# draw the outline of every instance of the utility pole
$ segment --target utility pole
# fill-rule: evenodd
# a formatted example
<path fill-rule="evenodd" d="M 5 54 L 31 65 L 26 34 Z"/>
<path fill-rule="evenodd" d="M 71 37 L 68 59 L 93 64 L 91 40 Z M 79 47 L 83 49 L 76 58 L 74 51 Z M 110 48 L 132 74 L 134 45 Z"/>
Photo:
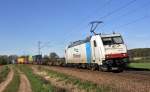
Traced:
<path fill-rule="evenodd" d="M 49 42 L 45 44 L 44 44 L 40 41 L 38 41 L 38 55 L 42 55 L 41 49 L 45 47 Z"/>
<path fill-rule="evenodd" d="M 41 55 L 41 41 L 38 41 L 38 55 Z"/>

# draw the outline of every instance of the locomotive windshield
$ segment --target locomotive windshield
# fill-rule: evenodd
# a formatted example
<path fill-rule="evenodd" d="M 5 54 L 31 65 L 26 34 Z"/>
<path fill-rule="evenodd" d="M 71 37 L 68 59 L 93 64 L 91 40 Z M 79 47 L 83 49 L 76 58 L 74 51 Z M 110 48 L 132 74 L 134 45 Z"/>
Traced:
<path fill-rule="evenodd" d="M 123 44 L 123 40 L 122 40 L 121 36 L 118 36 L 114 37 L 103 37 L 102 40 L 104 45 L 108 45 L 119 44 Z"/>

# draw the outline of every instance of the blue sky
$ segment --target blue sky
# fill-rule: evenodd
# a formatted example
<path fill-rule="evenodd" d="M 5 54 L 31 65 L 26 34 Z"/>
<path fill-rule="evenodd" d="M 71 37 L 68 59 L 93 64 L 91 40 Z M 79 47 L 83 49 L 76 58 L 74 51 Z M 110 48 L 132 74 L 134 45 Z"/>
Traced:
<path fill-rule="evenodd" d="M 121 33 L 129 49 L 134 48 L 139 48 L 150 47 L 150 42 L 148 38 L 150 37 L 150 0 L 135 0 L 134 2 L 119 10 L 120 7 L 124 6 L 134 0 L 0 0 L 0 54 L 15 54 L 19 55 L 28 54 L 33 54 L 31 55 L 37 54 L 37 42 L 40 41 L 46 46 L 42 48 L 42 54 L 47 54 L 53 51 L 57 52 L 61 56 L 63 56 L 65 46 L 72 41 L 83 39 L 91 33 L 89 31 L 90 27 L 89 22 L 96 20 L 100 20 L 104 22 L 104 23 L 100 25 L 96 31 L 104 33 L 112 33 L 113 31 Z M 114 11 L 114 13 L 106 17 L 100 18 L 104 16 Z"/>

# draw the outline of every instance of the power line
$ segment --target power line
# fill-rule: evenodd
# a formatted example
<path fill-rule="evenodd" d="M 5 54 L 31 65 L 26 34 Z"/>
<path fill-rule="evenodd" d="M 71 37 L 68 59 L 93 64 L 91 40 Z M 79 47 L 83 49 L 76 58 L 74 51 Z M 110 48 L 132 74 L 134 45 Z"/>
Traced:
<path fill-rule="evenodd" d="M 139 11 L 140 10 L 145 9 L 145 7 L 147 7 L 150 3 L 150 2 L 146 2 L 146 3 L 139 7 L 130 11 L 129 11 L 126 13 L 118 17 L 116 17 L 118 18 L 114 20 L 116 21 L 120 20 L 119 19 L 129 15 Z M 108 25 L 107 23 L 105 26 Z M 110 18 L 109 22 L 111 20 Z M 113 22 L 114 22 L 114 21 L 113 20 Z"/>
<path fill-rule="evenodd" d="M 113 11 L 112 11 L 101 17 L 99 19 L 105 18 L 123 9 L 127 7 L 136 1 L 138 0 L 133 0 L 129 2 L 122 6 L 118 8 Z M 109 4 L 112 0 L 108 0 L 110 1 L 106 2 L 106 4 L 104 4 L 105 6 Z M 68 34 L 64 36 L 69 36 L 67 35 L 71 34 L 71 32 L 75 31 L 73 30 L 74 31 L 70 31 L 70 33 L 66 33 Z M 73 35 L 69 35 L 71 36 Z M 101 7 L 101 9 L 102 9 L 102 8 Z M 88 17 L 89 19 L 89 16 Z"/>
<path fill-rule="evenodd" d="M 150 2 L 148 2 L 144 4 L 140 7 L 133 10 L 129 11 L 121 16 L 120 17 L 120 18 L 128 15 L 132 13 L 134 13 L 146 7 L 150 4 Z M 117 19 L 118 21 L 118 16 Z"/>
<path fill-rule="evenodd" d="M 127 7 L 133 3 L 137 1 L 138 0 L 133 0 L 120 7 L 110 12 L 103 16 L 99 18 L 99 20 L 107 17 L 110 16 L 115 13 Z"/>
<path fill-rule="evenodd" d="M 137 1 L 138 0 L 133 0 L 129 2 L 122 6 L 118 8 L 113 11 L 112 11 L 101 17 L 100 18 L 100 19 L 105 18 L 121 10 L 127 7 L 133 3 Z M 110 3 L 112 1 L 110 0 L 106 3 L 106 5 Z M 102 8 L 101 7 L 101 9 L 102 9 Z"/>
<path fill-rule="evenodd" d="M 50 46 L 49 44 L 51 43 L 49 41 L 45 43 L 40 47 L 42 48 Z"/>
<path fill-rule="evenodd" d="M 100 9 L 98 9 L 98 11 L 101 10 L 106 6 L 112 2 L 112 0 L 108 0 L 107 2 L 102 5 Z M 67 32 L 67 35 L 65 36 L 67 36 L 73 32 L 74 30 L 74 28 L 71 32 L 70 30 L 68 34 Z M 86 17 L 84 18 L 87 19 L 91 17 L 90 15 Z M 81 23 L 79 24 L 83 24 L 85 20 Z M 94 13 L 93 11 L 92 15 Z M 78 27 L 77 26 L 77 28 L 78 28 Z"/>
<path fill-rule="evenodd" d="M 101 6 L 98 10 L 99 12 L 101 10 L 112 2 L 112 0 L 108 0 L 105 4 Z M 90 16 L 86 17 L 88 18 L 92 17 Z M 95 14 L 95 12 L 91 13 L 94 14 Z M 92 14 L 92 16 L 93 16 L 93 15 Z"/>
<path fill-rule="evenodd" d="M 41 55 L 42 54 L 41 49 L 45 48 L 46 47 L 53 47 L 49 45 L 50 43 L 51 42 L 47 42 L 44 44 L 43 45 L 41 41 L 38 41 L 38 55 Z"/>
<path fill-rule="evenodd" d="M 148 16 L 144 16 L 134 20 L 127 23 L 121 25 L 113 29 L 118 29 L 124 27 L 125 26 L 129 26 L 127 25 L 133 24 L 137 22 L 150 17 L 150 16 L 146 15 Z"/>

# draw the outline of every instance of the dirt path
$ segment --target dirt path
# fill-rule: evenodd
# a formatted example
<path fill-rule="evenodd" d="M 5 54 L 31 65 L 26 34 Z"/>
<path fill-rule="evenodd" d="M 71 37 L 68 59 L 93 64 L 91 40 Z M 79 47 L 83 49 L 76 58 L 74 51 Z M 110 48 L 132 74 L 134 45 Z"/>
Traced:
<path fill-rule="evenodd" d="M 11 81 L 12 80 L 14 75 L 14 70 L 13 72 L 12 68 L 10 68 L 10 72 L 9 72 L 7 77 L 5 81 L 0 84 L 0 92 L 3 92 L 7 86 Z"/>
<path fill-rule="evenodd" d="M 2 67 L 2 66 L 1 64 L 0 67 L 0 71 Z"/>
<path fill-rule="evenodd" d="M 20 77 L 20 84 L 18 92 L 32 92 L 31 86 L 29 81 L 25 74 L 23 74 L 23 73 L 19 71 Z"/>
<path fill-rule="evenodd" d="M 59 79 L 55 77 L 54 79 L 54 77 L 50 77 L 47 73 L 48 72 L 38 70 L 37 67 L 30 67 L 32 68 L 34 73 L 39 75 L 45 79 L 49 81 L 50 81 L 51 84 L 60 89 L 63 89 L 57 92 L 84 92 L 86 92 L 84 90 L 80 89 L 76 86 L 70 83 L 65 83 L 65 81 L 61 80 L 59 80 Z M 56 88 L 56 92 L 58 91 L 57 90 Z"/>
<path fill-rule="evenodd" d="M 101 85 L 105 84 L 110 86 L 111 87 L 117 89 L 112 91 L 115 92 L 113 91 L 117 92 L 115 91 L 122 92 L 150 92 L 150 76 L 143 75 L 137 74 L 133 74 L 125 72 L 121 73 L 102 72 L 98 71 L 94 71 L 79 69 L 72 68 L 56 67 L 48 66 L 44 66 L 45 68 L 59 72 L 64 73 L 68 75 L 74 76 L 83 80 L 88 80 L 94 83 Z"/>

